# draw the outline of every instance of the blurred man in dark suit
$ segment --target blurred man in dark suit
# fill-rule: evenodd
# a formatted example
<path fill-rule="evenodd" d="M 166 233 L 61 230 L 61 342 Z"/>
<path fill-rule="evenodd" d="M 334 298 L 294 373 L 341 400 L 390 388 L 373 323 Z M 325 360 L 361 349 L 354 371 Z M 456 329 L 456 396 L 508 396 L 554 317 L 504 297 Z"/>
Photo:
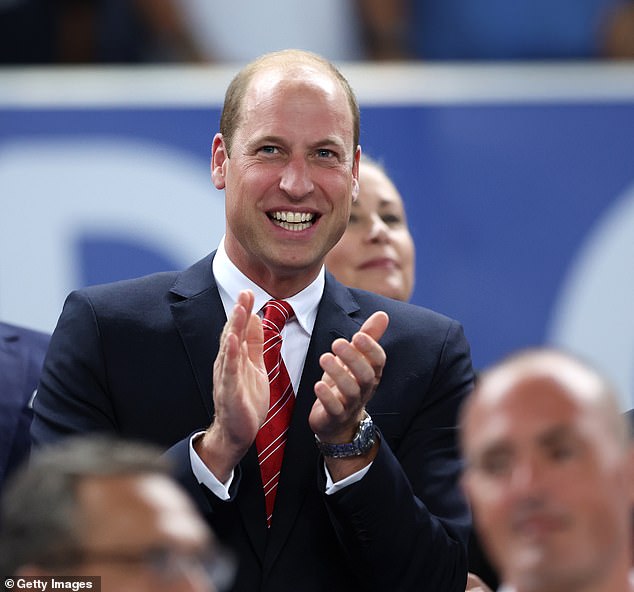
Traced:
<path fill-rule="evenodd" d="M 28 454 L 30 446 L 29 429 L 32 417 L 31 403 L 38 381 L 49 339 L 48 334 L 0 322 L 0 489 L 6 477 Z"/>

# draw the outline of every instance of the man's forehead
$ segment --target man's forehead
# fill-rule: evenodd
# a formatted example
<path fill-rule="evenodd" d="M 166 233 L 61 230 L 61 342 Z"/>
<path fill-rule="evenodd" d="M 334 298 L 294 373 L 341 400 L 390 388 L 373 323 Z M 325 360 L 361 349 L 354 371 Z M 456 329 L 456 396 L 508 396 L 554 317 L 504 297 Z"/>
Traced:
<path fill-rule="evenodd" d="M 578 361 L 560 352 L 545 350 L 519 355 L 483 373 L 480 380 L 478 390 L 484 390 L 489 398 L 496 397 L 501 398 L 518 385 L 527 384 L 527 388 L 539 391 L 544 384 L 559 390 L 566 396 L 582 401 L 594 403 L 604 390 L 601 378 L 589 368 L 584 366 Z"/>
<path fill-rule="evenodd" d="M 291 84 L 298 89 L 298 93 L 294 98 L 290 92 L 283 95 L 274 88 L 269 92 L 254 93 L 245 97 L 242 107 L 242 118 L 235 134 L 247 144 L 252 145 L 266 141 L 271 143 L 299 141 L 313 148 L 333 146 L 346 151 L 352 145 L 354 123 L 352 113 L 343 95 L 338 96 L 321 92 L 323 88 L 301 80 Z M 315 99 L 302 100 L 305 96 L 314 90 Z M 282 87 L 277 88 L 282 91 Z"/>
<path fill-rule="evenodd" d="M 255 73 L 250 81 L 245 94 L 245 105 L 253 109 L 262 103 L 267 104 L 273 99 L 278 98 L 283 91 L 294 91 L 314 92 L 330 99 L 341 99 L 346 106 L 345 92 L 340 82 L 329 72 L 321 68 L 308 65 L 298 64 L 287 68 L 269 67 Z"/>
<path fill-rule="evenodd" d="M 483 386 L 475 395 L 477 397 L 467 418 L 466 430 L 474 434 L 502 434 L 507 433 L 511 435 L 515 432 L 526 432 L 529 428 L 533 431 L 543 430 L 548 426 L 569 424 L 573 425 L 580 420 L 588 409 L 560 385 L 546 378 L 533 379 L 519 381 L 511 387 L 503 390 Z"/>
<path fill-rule="evenodd" d="M 535 447 L 539 448 L 548 447 L 554 444 L 573 439 L 583 439 L 587 435 L 581 418 L 574 416 L 561 419 L 542 417 L 535 421 L 528 421 L 520 424 L 500 419 L 484 426 L 481 432 L 481 438 L 476 437 L 474 447 L 482 452 L 496 448 Z"/>
<path fill-rule="evenodd" d="M 579 409 L 580 403 L 577 396 L 551 376 L 524 376 L 509 380 L 504 377 L 495 377 L 479 385 L 474 395 L 473 411 L 485 417 L 493 413 L 505 413 L 509 415 L 529 413 L 540 413 L 546 410 L 560 409 L 564 410 Z"/>
<path fill-rule="evenodd" d="M 208 535 L 206 527 L 198 515 L 190 499 L 180 487 L 164 474 L 148 474 L 97 476 L 87 478 L 80 483 L 79 490 L 83 522 L 90 522 L 94 528 L 88 530 L 88 534 L 113 539 L 127 537 L 138 542 L 149 537 L 156 537 L 161 533 L 166 537 L 177 539 L 195 536 L 205 540 Z"/>
<path fill-rule="evenodd" d="M 333 71 L 328 68 L 324 64 L 308 59 L 303 59 L 299 60 L 272 60 L 267 63 L 262 64 L 260 68 L 254 72 L 251 78 L 251 83 L 263 84 L 267 81 L 274 82 L 284 80 L 299 80 L 311 78 L 318 79 L 323 79 L 335 84 L 339 84 Z"/>

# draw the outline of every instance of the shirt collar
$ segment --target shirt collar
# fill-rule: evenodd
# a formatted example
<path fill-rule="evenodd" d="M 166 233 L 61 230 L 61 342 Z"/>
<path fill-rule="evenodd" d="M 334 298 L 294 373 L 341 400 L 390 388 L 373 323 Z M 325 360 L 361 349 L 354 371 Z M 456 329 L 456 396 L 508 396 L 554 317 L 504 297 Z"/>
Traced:
<path fill-rule="evenodd" d="M 229 258 L 225 250 L 223 237 L 217 250 L 212 263 L 212 269 L 227 316 L 229 315 L 237 300 L 238 295 L 241 290 L 248 289 L 252 290 L 255 297 L 254 310 L 258 312 L 273 297 L 243 274 Z M 292 306 L 297 320 L 302 329 L 310 336 L 316 319 L 318 306 L 324 291 L 325 283 L 325 269 L 323 264 L 316 279 L 300 292 L 285 300 Z"/>

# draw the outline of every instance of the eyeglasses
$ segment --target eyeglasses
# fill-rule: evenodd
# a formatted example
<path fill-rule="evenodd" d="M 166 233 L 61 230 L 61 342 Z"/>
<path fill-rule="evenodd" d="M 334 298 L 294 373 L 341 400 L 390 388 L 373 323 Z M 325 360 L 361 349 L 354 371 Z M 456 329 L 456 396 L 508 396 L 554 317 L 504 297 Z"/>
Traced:
<path fill-rule="evenodd" d="M 225 549 L 217 546 L 213 549 L 206 549 L 200 552 L 193 552 L 173 548 L 156 546 L 139 551 L 98 551 L 80 550 L 71 557 L 56 558 L 55 563 L 68 565 L 91 561 L 113 563 L 142 564 L 152 571 L 157 577 L 166 582 L 175 581 L 187 574 L 191 574 L 201 570 L 216 588 L 220 592 L 224 592 L 229 589 L 234 580 L 237 569 L 237 563 L 235 557 Z"/>

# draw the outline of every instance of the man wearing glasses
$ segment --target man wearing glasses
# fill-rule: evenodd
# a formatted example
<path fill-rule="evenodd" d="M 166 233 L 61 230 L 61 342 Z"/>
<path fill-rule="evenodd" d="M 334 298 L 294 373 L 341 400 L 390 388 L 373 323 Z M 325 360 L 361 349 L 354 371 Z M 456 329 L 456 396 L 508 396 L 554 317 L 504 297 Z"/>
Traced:
<path fill-rule="evenodd" d="M 45 582 L 53 576 L 79 585 L 83 582 L 94 590 L 124 592 L 222 592 L 232 583 L 234 569 L 231 559 L 218 548 L 208 527 L 178 484 L 170 478 L 165 460 L 152 447 L 101 437 L 81 437 L 72 439 L 34 454 L 30 466 L 22 468 L 9 483 L 2 500 L 0 540 L 0 575 L 15 582 Z"/>

